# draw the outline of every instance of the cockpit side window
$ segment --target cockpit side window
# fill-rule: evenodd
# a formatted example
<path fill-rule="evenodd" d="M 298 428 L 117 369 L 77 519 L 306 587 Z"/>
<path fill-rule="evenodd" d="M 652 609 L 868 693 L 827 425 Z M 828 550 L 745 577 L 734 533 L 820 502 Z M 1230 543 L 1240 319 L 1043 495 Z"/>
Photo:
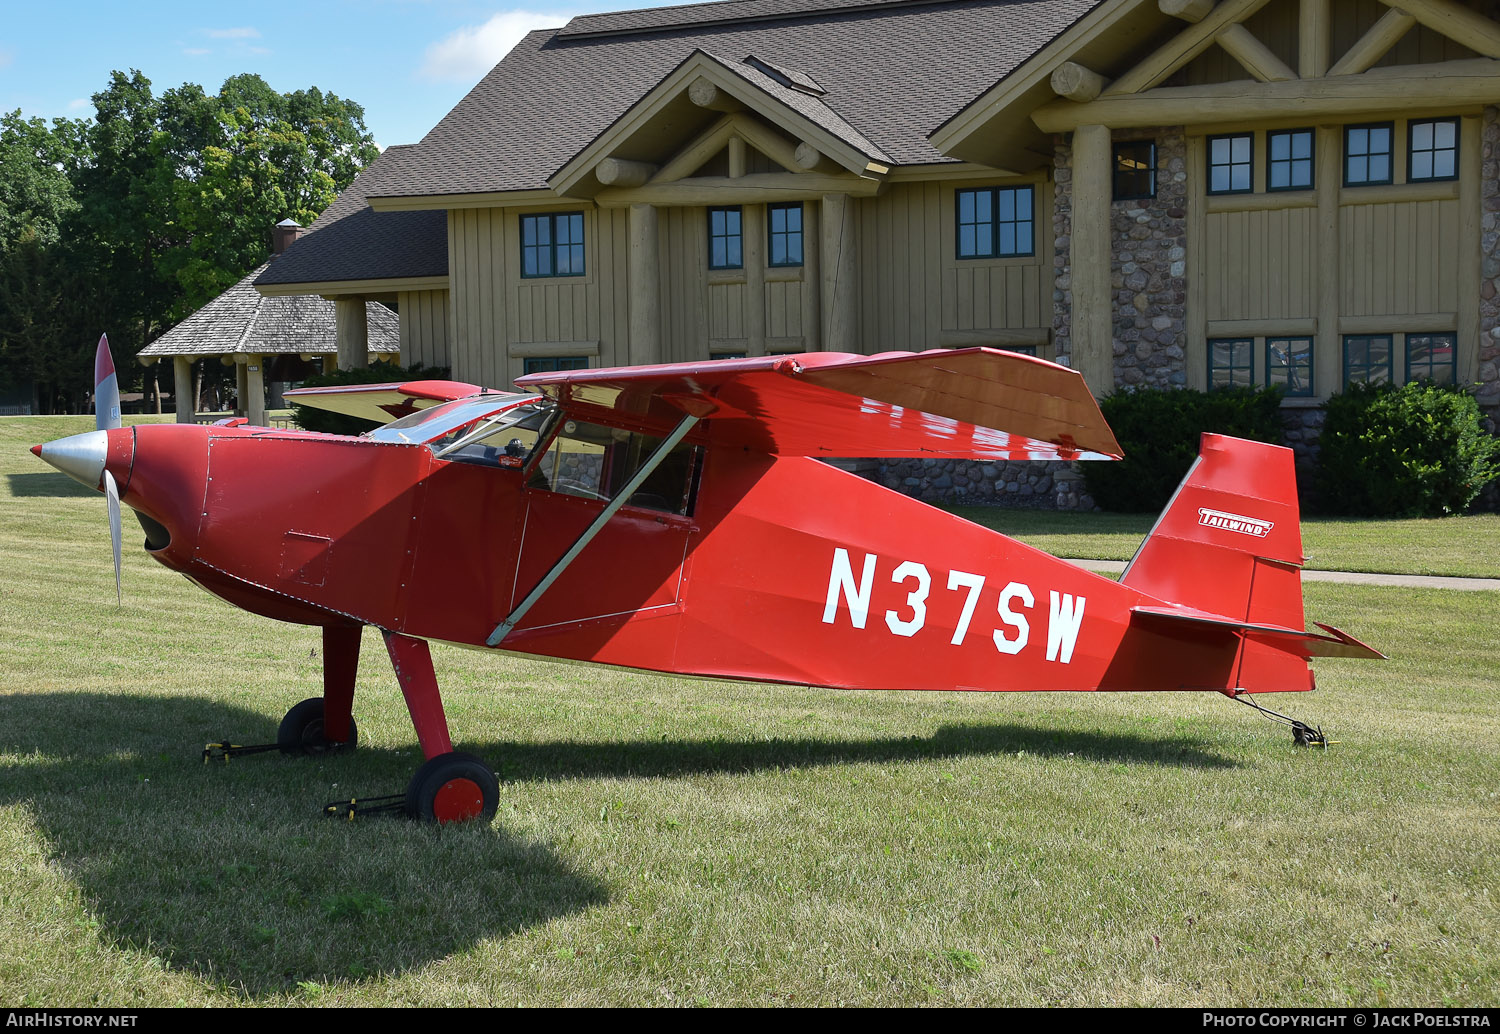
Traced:
<path fill-rule="evenodd" d="M 571 420 L 566 422 L 536 466 L 527 487 L 606 501 L 621 491 L 661 443 L 660 438 L 626 430 Z M 702 447 L 679 443 L 627 501 L 629 506 L 686 516 L 692 513 L 702 458 Z"/>
<path fill-rule="evenodd" d="M 429 444 L 435 454 L 442 459 L 499 467 L 520 468 L 536 444 L 552 408 L 550 402 L 539 402 L 512 409 L 454 430 Z"/>

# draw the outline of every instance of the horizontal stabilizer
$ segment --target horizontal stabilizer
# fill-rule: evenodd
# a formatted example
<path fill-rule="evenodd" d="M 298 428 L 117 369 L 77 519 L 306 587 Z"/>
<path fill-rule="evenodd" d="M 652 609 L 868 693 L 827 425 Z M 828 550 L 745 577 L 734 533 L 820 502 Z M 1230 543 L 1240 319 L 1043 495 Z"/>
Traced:
<path fill-rule="evenodd" d="M 1260 641 L 1303 657 L 1340 657 L 1374 659 L 1385 659 L 1385 655 L 1332 626 L 1316 623 L 1328 636 L 1283 626 L 1254 623 L 1183 608 L 1133 607 L 1130 612 L 1146 621 L 1176 622 L 1236 630 L 1255 640 Z"/>
<path fill-rule="evenodd" d="M 446 380 L 420 380 L 401 383 L 355 384 L 292 389 L 285 392 L 283 396 L 291 402 L 382 424 L 443 403 L 481 393 L 487 390 L 478 385 Z"/>
<path fill-rule="evenodd" d="M 985 347 L 862 355 L 830 352 L 623 368 L 533 373 L 517 380 L 518 388 L 541 391 L 581 416 L 607 419 L 606 411 L 661 427 L 673 426 L 685 410 L 704 419 L 712 442 L 780 456 L 962 458 L 1007 460 L 1118 459 L 1122 452 L 1080 373 L 1028 355 Z"/>

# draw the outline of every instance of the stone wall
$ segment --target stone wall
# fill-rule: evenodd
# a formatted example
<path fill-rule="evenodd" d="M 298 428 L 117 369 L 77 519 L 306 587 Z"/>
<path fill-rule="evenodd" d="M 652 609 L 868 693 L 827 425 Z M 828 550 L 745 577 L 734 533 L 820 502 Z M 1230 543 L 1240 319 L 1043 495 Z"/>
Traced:
<path fill-rule="evenodd" d="M 1185 386 L 1186 218 L 1187 197 L 1186 140 L 1180 128 L 1115 133 L 1116 140 L 1155 139 L 1157 147 L 1157 187 L 1155 199 L 1113 202 L 1111 211 L 1113 247 L 1112 278 L 1114 313 L 1114 367 L 1117 386 L 1178 387 Z"/>

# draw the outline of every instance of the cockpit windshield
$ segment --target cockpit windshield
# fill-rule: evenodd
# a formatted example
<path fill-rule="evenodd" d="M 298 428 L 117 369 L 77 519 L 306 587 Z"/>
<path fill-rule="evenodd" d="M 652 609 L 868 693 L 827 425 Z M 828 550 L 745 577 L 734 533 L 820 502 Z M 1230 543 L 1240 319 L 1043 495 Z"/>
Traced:
<path fill-rule="evenodd" d="M 374 440 L 410 444 L 429 444 L 438 452 L 440 440 L 452 438 L 483 421 L 508 417 L 516 410 L 543 401 L 534 395 L 494 393 L 474 396 L 445 403 L 408 415 L 369 432 L 368 437 Z"/>

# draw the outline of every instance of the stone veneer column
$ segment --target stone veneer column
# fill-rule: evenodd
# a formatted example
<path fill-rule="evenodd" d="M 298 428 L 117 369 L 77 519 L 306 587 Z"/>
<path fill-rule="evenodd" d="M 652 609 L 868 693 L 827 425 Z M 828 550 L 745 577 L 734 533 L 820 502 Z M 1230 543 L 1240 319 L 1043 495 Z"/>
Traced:
<path fill-rule="evenodd" d="M 359 369 L 368 367 L 368 332 L 366 304 L 363 297 L 353 298 L 335 298 L 337 356 L 338 368 L 342 370 Z"/>
<path fill-rule="evenodd" d="M 1081 373 L 1096 397 L 1106 395 L 1114 390 L 1113 352 L 1113 317 L 1111 299 L 1111 132 L 1103 125 L 1080 126 L 1073 134 L 1071 268 L 1072 313 L 1070 346 L 1073 367 Z"/>
<path fill-rule="evenodd" d="M 173 356 L 175 419 L 177 423 L 195 423 L 195 401 L 192 380 L 192 360 L 185 356 Z"/>
<path fill-rule="evenodd" d="M 665 361 L 661 351 L 660 266 L 658 243 L 658 211 L 655 205 L 635 203 L 628 208 L 629 276 L 629 365 L 641 365 Z"/>
<path fill-rule="evenodd" d="M 1186 306 L 1187 182 L 1185 138 L 1181 129 L 1153 129 L 1121 134 L 1127 140 L 1155 139 L 1156 145 L 1156 194 L 1154 198 L 1111 202 L 1111 266 L 1113 346 L 1113 376 L 1116 384 L 1160 388 L 1186 385 Z"/>

